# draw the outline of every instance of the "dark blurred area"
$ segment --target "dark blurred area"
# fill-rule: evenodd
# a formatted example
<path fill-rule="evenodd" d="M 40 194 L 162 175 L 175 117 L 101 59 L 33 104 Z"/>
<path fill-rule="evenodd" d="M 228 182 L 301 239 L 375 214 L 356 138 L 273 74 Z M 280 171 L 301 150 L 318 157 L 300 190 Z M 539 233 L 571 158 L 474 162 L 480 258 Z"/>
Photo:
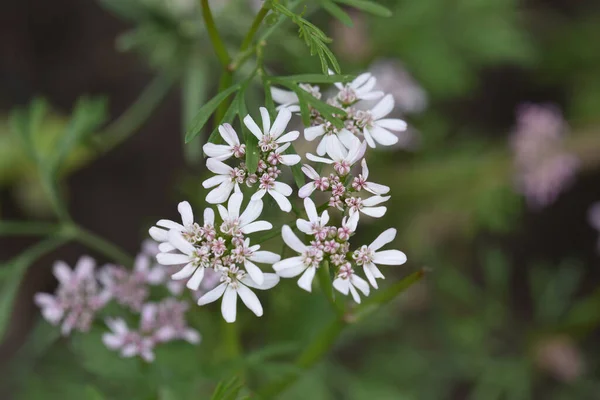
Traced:
<path fill-rule="evenodd" d="M 588 211 L 600 198 L 600 62 L 597 40 L 600 35 L 600 7 L 598 1 L 417 1 L 389 0 L 381 2 L 395 12 L 388 20 L 351 12 L 355 27 L 349 29 L 320 10 L 313 18 L 334 40 L 332 47 L 347 74 L 380 67 L 379 81 L 385 81 L 385 67 L 392 70 L 389 92 L 398 83 L 397 114 L 409 121 L 414 146 L 384 152 L 371 168 L 394 191 L 393 205 L 399 210 L 385 224 L 399 227 L 398 242 L 414 267 L 428 266 L 434 272 L 367 327 L 353 329 L 331 355 L 281 399 L 600 399 L 600 329 L 599 231 L 589 222 Z M 175 216 L 175 204 L 187 195 L 202 205 L 201 163 L 190 163 L 181 142 L 184 77 L 187 58 L 177 58 L 192 43 L 206 73 L 205 91 L 214 93 L 219 71 L 203 33 L 180 28 L 175 36 L 154 47 L 135 39 L 118 39 L 123 32 L 138 29 L 143 23 L 120 16 L 92 0 L 5 2 L 0 9 L 0 138 L 9 135 L 7 116 L 12 108 L 28 105 L 36 95 L 45 97 L 61 126 L 80 95 L 105 96 L 109 101 L 109 121 L 119 117 L 157 73 L 167 72 L 181 78 L 135 135 L 109 153 L 75 160 L 62 186 L 73 220 L 135 255 L 150 225 L 160 216 Z M 578 157 L 577 168 L 567 185 L 560 181 L 549 183 L 557 193 L 552 201 L 532 206 L 529 188 L 521 189 L 510 138 L 520 129 L 517 110 L 524 102 L 556 106 L 566 126 L 563 150 Z M 97 257 L 100 262 L 110 261 L 78 244 L 69 244 L 33 263 L 21 282 L 0 351 L 4 371 L 8 371 L 40 314 L 32 300 L 35 292 L 50 291 L 56 285 L 49 266 L 57 258 L 73 263 L 83 252 Z M 18 167 L 19 159 L 10 159 L 10 167 L 0 163 L 0 218 L 4 220 L 52 220 L 48 204 L 28 166 Z M 318 71 L 290 27 L 267 46 L 266 60 L 280 75 Z M 250 20 L 247 3 L 229 2 L 217 19 L 226 29 L 227 40 L 236 40 Z M 266 341 L 283 341 L 294 328 L 271 318 L 264 327 L 250 322 L 250 331 Z M 0 236 L 0 260 L 10 260 L 35 242 L 33 238 Z M 556 304 L 559 311 L 540 317 L 539 310 Z M 371 239 L 379 227 L 370 225 L 362 236 Z M 0 157 L 15 143 L 2 139 Z M 173 50 L 173 54 L 156 55 L 162 47 Z M 285 300 L 275 293 L 270 306 Z M 320 313 L 318 305 L 310 303 L 306 309 Z M 566 315 L 573 305 L 576 315 Z M 284 316 L 284 310 L 270 316 Z"/>

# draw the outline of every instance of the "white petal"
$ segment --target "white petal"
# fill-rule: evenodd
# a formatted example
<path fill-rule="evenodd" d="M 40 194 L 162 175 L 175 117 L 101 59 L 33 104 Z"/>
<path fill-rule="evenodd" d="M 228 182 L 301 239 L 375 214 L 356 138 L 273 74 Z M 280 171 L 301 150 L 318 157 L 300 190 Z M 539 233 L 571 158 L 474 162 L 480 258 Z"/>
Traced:
<path fill-rule="evenodd" d="M 374 124 L 381 127 L 385 129 L 393 130 L 394 131 L 405 131 L 407 128 L 407 123 L 404 121 L 400 119 L 380 119 Z"/>
<path fill-rule="evenodd" d="M 317 210 L 315 204 L 310 198 L 306 198 L 305 200 L 304 198 L 304 207 L 307 213 L 308 219 L 312 222 L 317 222 L 319 218 L 317 212 Z"/>
<path fill-rule="evenodd" d="M 359 304 L 361 303 L 361 300 L 359 295 L 355 288 L 351 283 L 349 286 L 349 290 L 351 294 L 351 295 L 356 303 Z"/>
<path fill-rule="evenodd" d="M 218 212 L 222 220 L 229 220 L 229 213 L 227 209 L 223 205 L 219 204 L 217 207 Z"/>
<path fill-rule="evenodd" d="M 102 335 L 102 341 L 107 348 L 113 350 L 121 348 L 124 342 L 124 338 L 121 336 L 113 334 L 107 333 L 106 333 Z"/>
<path fill-rule="evenodd" d="M 292 116 L 291 112 L 288 109 L 284 108 L 279 111 L 279 112 L 273 124 L 269 133 L 273 138 L 277 138 L 283 133 L 289 122 Z"/>
<path fill-rule="evenodd" d="M 159 252 L 166 253 L 173 251 L 175 248 L 172 244 L 167 241 L 168 242 L 164 242 L 160 244 L 159 244 L 158 248 Z M 167 233 L 167 239 L 168 241 L 168 231 Z"/>
<path fill-rule="evenodd" d="M 347 154 L 347 150 L 346 149 L 336 135 L 328 135 L 325 137 L 326 141 L 326 152 L 329 156 L 329 157 L 335 161 L 339 161 L 345 158 Z"/>
<path fill-rule="evenodd" d="M 392 95 L 388 94 L 381 100 L 379 102 L 371 111 L 371 115 L 374 120 L 379 120 L 387 115 L 393 110 L 394 106 L 394 100 Z"/>
<path fill-rule="evenodd" d="M 305 175 L 314 180 L 320 178 L 320 176 L 315 169 L 311 166 L 307 164 L 304 164 L 301 168 Z"/>
<path fill-rule="evenodd" d="M 224 181 L 217 187 L 209 192 L 205 199 L 208 203 L 213 204 L 219 204 L 225 202 L 229 197 L 231 193 L 234 188 L 234 183 L 230 181 Z"/>
<path fill-rule="evenodd" d="M 295 154 L 290 154 L 288 155 L 282 155 L 281 159 L 281 163 L 288 166 L 292 166 L 297 164 L 301 162 L 301 158 L 299 155 Z"/>
<path fill-rule="evenodd" d="M 182 231 L 186 228 L 182 225 L 173 221 L 164 219 L 160 219 L 156 224 L 156 225 L 169 230 L 173 230 Z"/>
<path fill-rule="evenodd" d="M 325 126 L 323 125 L 320 125 L 316 126 L 310 127 L 304 130 L 304 136 L 307 141 L 312 141 L 318 137 L 324 135 L 325 133 Z"/>
<path fill-rule="evenodd" d="M 267 251 L 256 251 L 249 257 L 251 261 L 268 264 L 273 264 L 277 262 L 281 259 L 280 255 L 277 254 L 273 252 Z"/>
<path fill-rule="evenodd" d="M 214 225 L 215 215 L 213 209 L 209 208 L 205 208 L 204 210 L 203 219 L 204 224 L 207 224 Z"/>
<path fill-rule="evenodd" d="M 284 104 L 288 103 L 292 104 L 300 102 L 297 95 L 292 91 L 283 90 L 279 88 L 275 87 L 271 87 L 271 94 L 273 101 L 279 104 Z"/>
<path fill-rule="evenodd" d="M 257 296 L 247 287 L 243 285 L 239 285 L 237 289 L 237 293 L 238 293 L 241 299 L 246 306 L 250 310 L 259 317 L 263 315 L 263 309 L 261 304 Z"/>
<path fill-rule="evenodd" d="M 256 200 L 254 201 L 250 201 L 248 205 L 240 217 L 240 226 L 244 226 L 256 220 L 260 215 L 263 209 L 263 204 L 262 200 Z"/>
<path fill-rule="evenodd" d="M 357 76 L 349 85 L 352 89 L 358 89 L 362 86 L 370 80 L 368 79 L 375 79 L 370 72 L 366 72 Z M 374 87 L 374 82 L 373 85 Z"/>
<path fill-rule="evenodd" d="M 303 263 L 303 257 L 301 256 L 296 256 L 279 261 L 273 264 L 273 269 L 278 273 L 284 270 L 299 267 L 303 267 L 302 271 L 303 269 L 304 271 L 305 267 Z M 292 275 L 295 276 L 297 275 Z"/>
<path fill-rule="evenodd" d="M 374 140 L 378 143 L 385 146 L 390 146 L 396 144 L 399 140 L 397 136 L 391 132 L 376 125 L 371 128 L 371 134 Z"/>
<path fill-rule="evenodd" d="M 149 229 L 149 233 L 152 238 L 156 241 L 160 242 L 164 242 L 168 240 L 168 231 L 154 226 Z"/>
<path fill-rule="evenodd" d="M 277 203 L 281 210 L 285 212 L 289 212 L 293 209 L 292 208 L 290 201 L 288 200 L 286 196 L 275 190 L 270 190 L 268 191 L 271 196 Z"/>
<path fill-rule="evenodd" d="M 383 195 L 389 193 L 390 189 L 388 186 L 383 185 L 371 182 L 366 182 L 364 189 L 374 194 L 381 195 Z"/>
<path fill-rule="evenodd" d="M 358 212 L 350 212 L 350 214 L 345 225 L 347 227 L 353 232 L 356 231 L 357 225 L 359 220 L 359 216 L 360 216 Z"/>
<path fill-rule="evenodd" d="M 228 286 L 225 291 L 222 301 L 221 308 L 222 315 L 226 322 L 231 323 L 235 322 L 236 318 L 237 296 L 237 291 L 230 286 Z"/>
<path fill-rule="evenodd" d="M 243 120 L 243 121 L 246 126 L 257 139 L 259 140 L 263 137 L 263 133 L 256 123 L 250 115 L 247 115 Z"/>
<path fill-rule="evenodd" d="M 261 189 L 254 193 L 254 194 L 251 198 L 252 201 L 257 201 L 263 198 L 266 193 L 266 191 L 265 189 Z"/>
<path fill-rule="evenodd" d="M 224 182 L 225 181 L 230 180 L 230 177 L 227 175 L 216 175 L 210 178 L 209 178 L 202 182 L 202 186 L 205 188 L 210 188 L 218 185 Z"/>
<path fill-rule="evenodd" d="M 263 273 L 264 280 L 263 284 L 259 285 L 248 276 L 246 276 L 240 281 L 244 284 L 250 287 L 261 290 L 267 290 L 272 288 L 277 285 L 280 279 L 278 275 L 273 273 Z"/>
<path fill-rule="evenodd" d="M 314 233 L 312 227 L 312 223 L 303 219 L 297 219 L 296 224 L 297 228 L 302 232 L 309 235 Z"/>
<path fill-rule="evenodd" d="M 329 215 L 327 210 L 324 210 L 320 218 L 320 222 L 322 226 L 325 226 L 329 221 Z"/>
<path fill-rule="evenodd" d="M 205 269 L 204 267 L 201 267 L 197 269 L 193 275 L 188 281 L 186 285 L 190 290 L 194 291 L 198 290 L 202 281 L 204 277 Z"/>
<path fill-rule="evenodd" d="M 299 263 L 301 264 L 295 266 L 283 269 L 277 272 L 277 275 L 283 278 L 290 278 L 295 277 L 303 273 L 307 268 L 303 263 Z"/>
<path fill-rule="evenodd" d="M 374 141 L 368 128 L 364 126 L 363 130 L 363 134 L 365 138 L 365 140 L 369 146 L 369 147 L 374 148 L 376 147 L 376 145 Z"/>
<path fill-rule="evenodd" d="M 298 196 L 301 198 L 306 198 L 312 194 L 316 188 L 315 183 L 313 182 L 309 182 L 300 188 L 298 192 Z"/>
<path fill-rule="evenodd" d="M 322 156 L 326 155 L 327 150 L 326 148 L 328 141 L 327 136 L 329 135 L 325 135 L 321 140 L 318 145 L 316 151 L 316 153 L 320 156 Z"/>
<path fill-rule="evenodd" d="M 171 275 L 171 279 L 176 280 L 182 280 L 187 279 L 192 276 L 197 268 L 194 264 L 190 262 L 190 263 L 186 264 L 180 271 Z M 201 267 L 197 269 L 203 269 L 205 268 Z"/>
<path fill-rule="evenodd" d="M 188 343 L 195 344 L 199 343 L 201 339 L 200 335 L 196 330 L 189 328 L 191 329 L 186 329 L 183 334 L 183 337 Z"/>
<path fill-rule="evenodd" d="M 222 283 L 216 287 L 202 296 L 198 300 L 197 304 L 200 306 L 213 302 L 217 300 L 222 296 L 226 289 L 228 285 L 227 283 Z"/>
<path fill-rule="evenodd" d="M 223 161 L 229 158 L 233 155 L 233 151 L 231 146 L 226 145 L 222 145 L 211 143 L 207 143 L 203 146 L 203 150 L 207 157 L 214 158 L 218 160 Z"/>
<path fill-rule="evenodd" d="M 241 193 L 235 193 L 231 195 L 231 196 L 228 203 L 228 210 L 229 218 L 234 219 L 238 218 L 240 214 L 239 214 L 241 206 L 243 199 L 243 194 Z"/>
<path fill-rule="evenodd" d="M 195 251 L 195 247 L 190 243 L 184 239 L 180 232 L 176 231 L 169 231 L 169 242 L 176 248 L 183 253 L 189 256 Z"/>
<path fill-rule="evenodd" d="M 402 252 L 398 250 L 386 250 L 378 252 L 374 253 L 373 261 L 375 264 L 390 265 L 401 265 L 405 263 L 407 259 L 406 255 Z"/>
<path fill-rule="evenodd" d="M 156 257 L 159 264 L 164 265 L 174 265 L 187 264 L 190 260 L 189 256 L 182 254 L 163 253 L 159 253 Z"/>
<path fill-rule="evenodd" d="M 312 282 L 314 278 L 316 272 L 316 268 L 314 267 L 310 267 L 306 269 L 306 270 L 299 280 L 297 281 L 299 287 L 309 292 L 313 291 L 312 290 Z"/>
<path fill-rule="evenodd" d="M 237 132 L 234 129 L 229 123 L 226 123 L 220 126 L 219 127 L 219 132 L 221 136 L 225 141 L 228 145 L 232 147 L 236 145 L 239 145 L 240 143 Z"/>
<path fill-rule="evenodd" d="M 256 232 L 262 231 L 269 230 L 273 228 L 272 224 L 266 221 L 256 221 L 249 224 L 248 224 L 241 228 L 242 233 L 246 234 L 250 234 Z"/>
<path fill-rule="evenodd" d="M 333 282 L 333 287 L 340 292 L 345 295 L 347 295 L 349 290 L 350 283 L 348 279 L 336 278 Z"/>
<path fill-rule="evenodd" d="M 295 235 L 291 228 L 287 225 L 282 226 L 282 237 L 287 246 L 291 248 L 295 251 L 299 253 L 303 253 L 307 248 L 307 246 L 301 242 L 299 238 Z"/>
<path fill-rule="evenodd" d="M 351 148 L 354 144 L 356 142 L 361 140 L 357 138 L 357 137 L 348 130 L 346 129 L 342 129 L 337 135 L 340 141 L 347 149 Z"/>
<path fill-rule="evenodd" d="M 264 278 L 262 270 L 256 265 L 247 259 L 244 263 L 244 266 L 249 275 L 251 279 L 259 285 L 260 285 L 264 282 Z"/>
<path fill-rule="evenodd" d="M 264 107 L 260 107 L 259 109 L 261 116 L 263 127 L 263 132 L 266 133 L 270 131 L 271 124 L 270 117 L 268 110 Z"/>
<path fill-rule="evenodd" d="M 368 207 L 377 205 L 387 201 L 390 199 L 390 196 L 372 196 L 367 199 L 363 200 L 362 204 Z"/>
<path fill-rule="evenodd" d="M 232 170 L 232 168 L 223 162 L 213 158 L 209 158 L 206 162 L 207 169 L 208 169 L 212 172 L 219 175 L 229 174 Z"/>
<path fill-rule="evenodd" d="M 334 162 L 333 160 L 322 157 L 316 156 L 310 153 L 307 153 L 306 156 L 309 160 L 316 162 L 319 162 L 327 164 L 333 164 Z"/>
<path fill-rule="evenodd" d="M 83 256 L 79 258 L 74 269 L 74 275 L 79 279 L 84 279 L 93 276 L 93 272 L 95 268 L 96 263 L 94 259 L 88 256 Z"/>
<path fill-rule="evenodd" d="M 287 143 L 292 142 L 298 139 L 300 135 L 300 131 L 290 131 L 276 140 L 276 142 L 280 144 L 283 143 Z"/>
<path fill-rule="evenodd" d="M 375 277 L 373 273 L 372 267 L 375 267 L 375 265 L 371 263 L 363 265 L 363 271 L 368 280 L 373 287 L 377 289 L 378 287 Z"/>
<path fill-rule="evenodd" d="M 366 149 L 367 143 L 358 141 L 353 144 L 353 145 L 348 152 L 346 159 L 350 164 L 353 164 L 364 156 Z"/>
<path fill-rule="evenodd" d="M 274 189 L 285 196 L 289 196 L 293 193 L 293 189 L 287 184 L 282 182 L 275 182 L 274 185 Z"/>
<path fill-rule="evenodd" d="M 359 276 L 357 275 L 352 275 L 350 279 L 353 286 L 354 286 L 358 289 L 366 296 L 368 296 L 370 292 L 370 288 L 367 282 Z"/>
<path fill-rule="evenodd" d="M 362 100 L 376 100 L 381 98 L 385 93 L 382 91 L 375 91 L 367 93 L 361 94 L 360 93 L 359 98 Z"/>
<path fill-rule="evenodd" d="M 389 228 L 383 232 L 368 246 L 371 250 L 376 251 L 385 245 L 391 242 L 395 239 L 397 232 L 396 228 Z"/>
<path fill-rule="evenodd" d="M 381 206 L 377 207 L 363 207 L 360 211 L 366 215 L 376 218 L 381 218 L 386 213 L 387 209 L 388 208 L 384 206 Z"/>
<path fill-rule="evenodd" d="M 55 277 L 56 277 L 60 284 L 67 285 L 71 279 L 72 273 L 73 273 L 69 266 L 65 262 L 61 261 L 56 261 L 53 266 L 53 273 Z"/>

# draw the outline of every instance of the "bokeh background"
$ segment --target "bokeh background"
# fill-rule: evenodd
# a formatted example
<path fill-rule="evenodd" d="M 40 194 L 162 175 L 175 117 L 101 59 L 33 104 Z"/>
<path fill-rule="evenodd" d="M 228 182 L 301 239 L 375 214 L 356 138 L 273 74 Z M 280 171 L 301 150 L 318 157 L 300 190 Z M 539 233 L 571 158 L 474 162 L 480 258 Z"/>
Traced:
<path fill-rule="evenodd" d="M 418 0 L 384 0 L 394 14 L 391 18 L 372 17 L 348 8 L 354 27 L 347 27 L 322 10 L 312 12 L 318 2 L 307 2 L 310 19 L 330 35 L 344 74 L 371 71 L 396 99 L 396 114 L 408 121 L 410 128 L 397 147 L 370 158 L 371 175 L 392 188 L 390 210 L 385 218 L 364 226 L 353 243 L 368 243 L 382 230 L 392 225 L 400 231 L 395 244 L 407 254 L 410 262 L 385 274 L 391 282 L 423 266 L 430 270 L 425 279 L 383 310 L 346 330 L 332 352 L 280 398 L 285 399 L 434 399 L 600 399 L 600 245 L 600 218 L 589 211 L 600 198 L 600 3 L 592 0 Z M 208 41 L 194 0 L 34 0 L 26 2 L 3 2 L 0 11 L 0 219 L 51 219 L 51 209 L 34 170 L 9 127 L 8 112 L 42 96 L 53 110 L 38 138 L 50 151 L 77 99 L 83 95 L 106 97 L 108 121 L 119 117 L 156 74 L 172 77 L 176 83 L 134 136 L 105 155 L 86 142 L 70 158 L 63 185 L 74 220 L 135 254 L 152 223 L 161 216 L 176 218 L 175 203 L 186 198 L 201 210 L 205 193 L 199 184 L 206 176 L 197 140 L 184 148 L 182 137 L 186 122 L 215 91 L 220 70 Z M 0 349 L 2 399 L 86 398 L 85 389 L 94 384 L 110 399 L 208 399 L 213 385 L 233 368 L 219 349 L 218 307 L 194 311 L 205 340 L 195 351 L 176 347 L 157 355 L 156 366 L 124 367 L 121 359 L 89 341 L 54 340 L 42 346 L 39 313 L 32 301 L 33 292 L 51 291 L 56 284 L 49 268 L 54 259 L 75 260 L 88 249 L 70 244 L 32 264 L 20 284 L 0 273 L 0 304 L 4 335 Z M 260 320 L 246 314 L 238 323 L 246 356 L 241 362 L 251 388 L 292 368 L 286 360 L 332 316 L 323 297 L 304 293 L 290 279 L 265 296 L 267 314 Z M 318 61 L 310 56 L 291 23 L 269 40 L 265 51 L 266 63 L 274 74 L 285 75 L 319 71 Z M 226 41 L 236 47 L 261 3 L 233 0 L 211 2 Z M 0 237 L 0 259 L 9 260 L 33 242 L 32 238 Z M 263 97 L 261 86 L 249 93 L 249 108 L 258 108 Z M 30 357 L 30 346 L 44 348 Z M 274 239 L 272 249 L 282 248 Z"/>

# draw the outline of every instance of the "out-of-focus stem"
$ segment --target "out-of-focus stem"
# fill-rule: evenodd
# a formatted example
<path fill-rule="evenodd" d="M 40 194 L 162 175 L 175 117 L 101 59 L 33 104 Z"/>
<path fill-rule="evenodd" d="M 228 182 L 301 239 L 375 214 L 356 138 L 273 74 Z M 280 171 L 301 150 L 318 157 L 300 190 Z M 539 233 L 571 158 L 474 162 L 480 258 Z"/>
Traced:
<path fill-rule="evenodd" d="M 230 62 L 230 57 L 228 53 L 224 43 L 217 29 L 212 12 L 209 5 L 208 0 L 200 0 L 200 4 L 202 11 L 203 17 L 209 37 L 216 54 L 219 61 L 226 70 Z"/>

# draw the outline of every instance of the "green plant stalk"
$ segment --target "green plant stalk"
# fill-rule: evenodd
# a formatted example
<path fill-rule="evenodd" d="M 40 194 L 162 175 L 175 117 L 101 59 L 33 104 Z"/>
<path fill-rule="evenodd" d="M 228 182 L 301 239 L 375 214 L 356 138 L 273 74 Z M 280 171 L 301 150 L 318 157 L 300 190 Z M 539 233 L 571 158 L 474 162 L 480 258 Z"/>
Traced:
<path fill-rule="evenodd" d="M 67 225 L 64 229 L 66 236 L 85 245 L 90 248 L 97 251 L 102 254 L 120 264 L 127 267 L 131 267 L 134 263 L 133 258 L 119 247 L 107 240 L 77 225 Z"/>
<path fill-rule="evenodd" d="M 218 93 L 226 89 L 232 85 L 233 81 L 233 75 L 232 71 L 226 69 L 221 76 L 218 89 Z M 225 115 L 231 102 L 226 99 L 219 105 L 215 113 L 215 121 L 221 121 Z"/>
<path fill-rule="evenodd" d="M 199 54 L 193 54 L 189 61 L 189 65 L 183 78 L 182 93 L 182 139 L 184 156 L 188 165 L 193 165 L 197 164 L 203 159 L 202 154 L 202 145 L 201 141 L 196 141 L 186 144 L 185 139 L 187 127 L 193 119 L 202 104 L 206 99 L 207 90 L 206 69 L 199 58 Z"/>
<path fill-rule="evenodd" d="M 344 315 L 345 311 L 344 307 L 343 302 L 336 302 L 334 290 L 332 283 L 328 261 L 325 260 L 321 266 L 317 270 L 318 280 L 322 291 L 325 296 L 330 304 L 335 313 L 340 317 Z"/>
<path fill-rule="evenodd" d="M 249 48 L 250 45 L 262 22 L 266 16 L 270 8 L 266 7 L 267 1 L 259 11 L 256 16 L 248 32 L 242 42 L 240 48 L 240 52 L 242 52 Z"/>
<path fill-rule="evenodd" d="M 59 224 L 36 221 L 0 221 L 0 235 L 21 236 L 41 236 L 50 235 L 59 232 L 60 228 Z"/>
<path fill-rule="evenodd" d="M 53 210 L 59 220 L 63 222 L 69 222 L 71 219 L 66 205 L 59 192 L 57 177 L 51 175 L 44 171 L 50 171 L 48 170 L 44 170 L 44 164 L 38 164 L 38 169 L 41 176 L 42 186 L 50 201 Z"/>
<path fill-rule="evenodd" d="M 227 69 L 230 62 L 230 57 L 222 39 L 218 31 L 209 5 L 208 0 L 200 0 L 200 4 L 202 11 L 203 17 L 210 40 L 217 56 L 224 69 Z"/>

